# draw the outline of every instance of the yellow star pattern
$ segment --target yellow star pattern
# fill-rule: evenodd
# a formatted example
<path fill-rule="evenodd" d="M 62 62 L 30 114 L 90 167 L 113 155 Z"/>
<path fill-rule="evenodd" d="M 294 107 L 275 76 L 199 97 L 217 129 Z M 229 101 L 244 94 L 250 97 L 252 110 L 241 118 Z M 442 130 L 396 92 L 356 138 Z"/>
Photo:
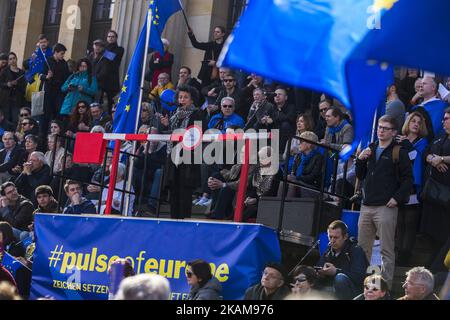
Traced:
<path fill-rule="evenodd" d="M 125 111 L 126 110 L 128 113 L 130 111 L 131 107 L 131 105 L 126 105 Z"/>
<path fill-rule="evenodd" d="M 127 81 L 129 76 L 128 73 L 125 77 L 125 81 Z"/>
<path fill-rule="evenodd" d="M 373 6 L 375 10 L 379 11 L 383 9 L 389 10 L 393 7 L 395 3 L 399 1 L 400 0 L 374 0 L 374 4 Z"/>
<path fill-rule="evenodd" d="M 127 92 L 127 87 L 125 86 L 122 87 L 122 92 L 125 93 Z"/>

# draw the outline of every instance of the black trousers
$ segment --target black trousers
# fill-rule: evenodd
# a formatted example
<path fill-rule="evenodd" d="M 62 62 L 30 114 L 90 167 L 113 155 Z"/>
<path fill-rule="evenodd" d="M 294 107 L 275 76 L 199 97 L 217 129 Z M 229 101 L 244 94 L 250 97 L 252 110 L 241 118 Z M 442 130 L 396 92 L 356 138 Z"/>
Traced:
<path fill-rule="evenodd" d="M 174 168 L 174 178 L 170 184 L 170 206 L 171 210 L 170 214 L 172 219 L 182 219 L 191 217 L 192 209 L 192 196 L 194 189 L 194 187 L 186 183 L 183 178 L 183 170 L 189 170 L 190 166 L 183 166 L 183 165 L 178 168 Z"/>

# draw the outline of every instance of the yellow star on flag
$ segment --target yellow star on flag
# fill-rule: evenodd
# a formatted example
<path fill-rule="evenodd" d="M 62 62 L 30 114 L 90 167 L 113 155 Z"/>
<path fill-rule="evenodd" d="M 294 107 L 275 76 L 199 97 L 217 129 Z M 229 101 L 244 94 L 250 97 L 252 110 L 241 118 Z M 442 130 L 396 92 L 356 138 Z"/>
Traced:
<path fill-rule="evenodd" d="M 129 76 L 128 73 L 125 77 L 125 81 L 127 81 Z"/>
<path fill-rule="evenodd" d="M 375 10 L 379 11 L 383 9 L 389 10 L 393 7 L 395 3 L 399 1 L 400 0 L 375 0 L 373 6 Z"/>
<path fill-rule="evenodd" d="M 131 107 L 131 105 L 126 105 L 125 111 L 126 110 L 128 113 L 130 111 Z"/>
<path fill-rule="evenodd" d="M 122 92 L 125 93 L 126 93 L 127 89 L 127 87 L 125 86 L 122 87 Z"/>

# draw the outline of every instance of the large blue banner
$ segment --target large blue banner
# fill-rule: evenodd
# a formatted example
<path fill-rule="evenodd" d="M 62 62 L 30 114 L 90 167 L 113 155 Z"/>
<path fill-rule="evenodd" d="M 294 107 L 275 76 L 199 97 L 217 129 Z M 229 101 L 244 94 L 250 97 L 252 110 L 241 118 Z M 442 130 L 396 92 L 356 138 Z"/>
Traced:
<path fill-rule="evenodd" d="M 35 220 L 36 245 L 33 268 L 31 299 L 50 296 L 60 300 L 107 299 L 109 291 L 108 268 L 117 257 L 129 259 L 136 273 L 157 273 L 166 277 L 170 282 L 173 301 L 187 298 L 189 290 L 185 275 L 186 262 L 197 259 L 203 259 L 211 263 L 213 274 L 222 283 L 224 299 L 242 299 L 246 288 L 260 281 L 264 263 L 271 261 L 280 261 L 281 257 L 278 239 L 275 231 L 264 226 L 251 224 L 217 223 L 186 221 L 160 220 L 95 216 L 77 216 L 37 214 Z"/>

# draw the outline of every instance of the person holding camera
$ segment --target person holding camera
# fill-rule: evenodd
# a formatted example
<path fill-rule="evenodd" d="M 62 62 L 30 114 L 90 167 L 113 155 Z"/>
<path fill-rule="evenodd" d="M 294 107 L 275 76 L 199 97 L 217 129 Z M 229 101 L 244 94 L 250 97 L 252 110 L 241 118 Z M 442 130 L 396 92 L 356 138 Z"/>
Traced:
<path fill-rule="evenodd" d="M 357 244 L 353 238 L 349 238 L 347 225 L 343 221 L 335 220 L 329 225 L 327 230 L 329 242 L 326 250 L 319 260 L 315 268 L 317 272 L 318 280 L 316 284 L 317 289 L 329 292 L 333 292 L 339 300 L 350 300 L 363 291 L 363 284 L 369 263 L 363 250 Z"/>
<path fill-rule="evenodd" d="M 85 101 L 87 105 L 91 104 L 96 98 L 98 91 L 98 86 L 96 78 L 93 74 L 92 65 L 88 58 L 83 58 L 78 61 L 76 69 L 78 71 L 69 77 L 61 88 L 62 92 L 67 94 L 59 112 L 61 117 L 67 119 L 71 115 L 73 110 L 79 101 Z"/>

